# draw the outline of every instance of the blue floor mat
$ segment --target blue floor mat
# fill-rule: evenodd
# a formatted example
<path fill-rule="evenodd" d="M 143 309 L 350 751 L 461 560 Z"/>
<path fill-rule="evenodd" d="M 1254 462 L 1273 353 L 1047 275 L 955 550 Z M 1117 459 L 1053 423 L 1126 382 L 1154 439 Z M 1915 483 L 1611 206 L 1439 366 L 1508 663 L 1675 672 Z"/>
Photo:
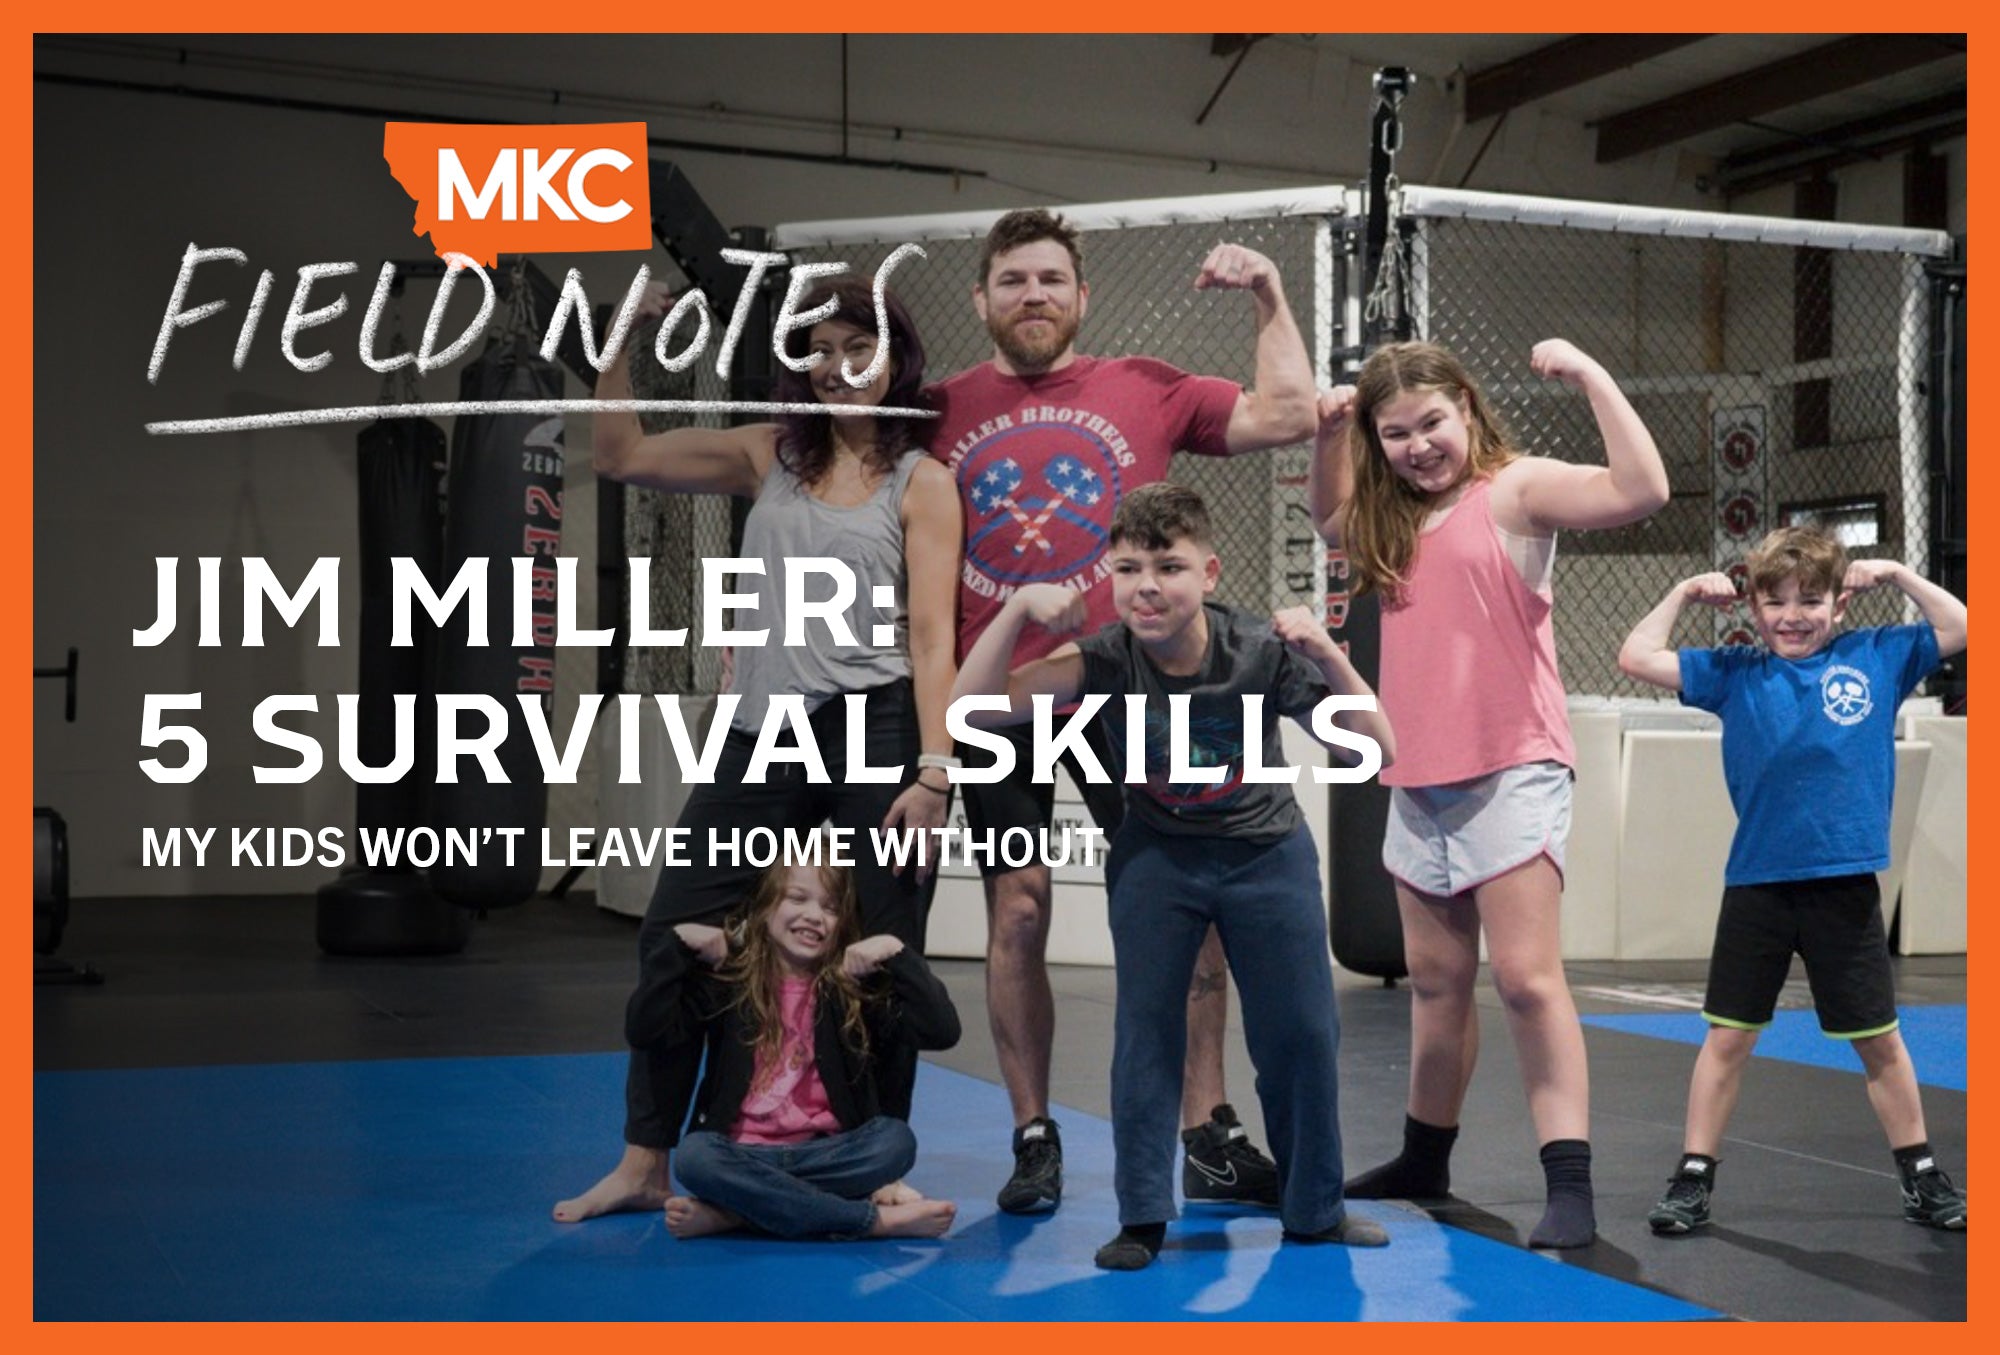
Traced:
<path fill-rule="evenodd" d="M 655 1213 L 560 1226 L 547 1218 L 550 1203 L 591 1183 L 615 1159 L 625 1058 L 618 1054 L 37 1073 L 35 1081 L 35 1316 L 41 1320 L 221 1319 L 456 1320 L 1133 1320 L 1137 1319 L 1658 1321 L 1715 1318 L 1711 1311 L 1383 1205 L 1356 1205 L 1392 1232 L 1386 1250 L 1279 1244 L 1279 1223 L 1268 1212 L 1198 1211 L 1172 1229 L 1160 1262 L 1137 1275 L 1097 1272 L 1090 1256 L 1116 1230 L 1109 1123 L 1062 1109 L 1067 1196 L 1058 1213 L 1031 1220 L 998 1214 L 991 1199 L 1004 1175 L 1008 1102 L 1000 1087 L 927 1064 L 921 1073 L 914 1124 L 923 1147 L 911 1184 L 961 1206 L 951 1235 L 939 1242 L 802 1243 L 732 1235 L 677 1242 Z"/>
<path fill-rule="evenodd" d="M 1901 1032 L 1922 1085 L 1960 1091 L 1967 1088 L 1966 1007 L 1957 1004 L 1898 1007 Z M 1830 1039 L 1820 1032 L 1815 1013 L 1808 1010 L 1780 1010 L 1756 1043 L 1755 1056 L 1859 1073 L 1862 1069 L 1858 1057 L 1846 1041 Z M 1699 1015 L 1690 1013 L 1584 1016 L 1585 1025 L 1696 1045 L 1702 1043 L 1708 1027 Z"/>

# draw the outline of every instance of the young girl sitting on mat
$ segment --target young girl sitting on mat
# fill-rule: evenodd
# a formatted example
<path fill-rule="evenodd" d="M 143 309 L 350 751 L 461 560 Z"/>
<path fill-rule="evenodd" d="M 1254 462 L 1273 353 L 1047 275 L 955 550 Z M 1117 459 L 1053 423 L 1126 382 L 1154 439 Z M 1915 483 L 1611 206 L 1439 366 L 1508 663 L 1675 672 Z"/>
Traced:
<path fill-rule="evenodd" d="M 1574 755 L 1552 629 L 1554 540 L 1557 529 L 1609 528 L 1642 519 L 1667 502 L 1668 481 L 1654 440 L 1605 368 L 1570 343 L 1552 338 L 1534 346 L 1529 365 L 1535 375 L 1562 381 L 1587 397 L 1605 446 L 1606 465 L 1572 464 L 1522 453 L 1510 442 L 1467 372 L 1451 354 L 1425 342 L 1388 345 L 1370 356 L 1353 385 L 1322 393 L 1312 506 L 1326 541 L 1344 550 L 1363 590 L 1381 593 L 1380 703 L 1398 738 L 1398 759 L 1380 778 L 1393 789 L 1383 858 L 1396 890 L 1412 994 L 1412 1060 L 1403 1152 L 1345 1185 L 1348 1198 L 1437 1198 L 1449 1191 L 1448 1161 L 1479 1043 L 1473 994 L 1483 928 L 1496 988 L 1516 1047 L 1547 1185 L 1547 1210 L 1528 1238 L 1535 1247 L 1582 1247 L 1594 1238 L 1585 1046 L 1559 953 L 1559 914 Z"/>
<path fill-rule="evenodd" d="M 726 929 L 684 923 L 673 930 L 695 963 L 687 964 L 664 1038 L 708 1059 L 693 1118 L 675 1156 L 676 1173 L 688 1194 L 669 1196 L 664 1209 L 669 1230 L 681 1240 L 747 1226 L 784 1237 L 938 1237 L 956 1215 L 953 1203 L 922 1198 L 899 1181 L 915 1160 L 916 1140 L 907 1122 L 881 1113 L 875 1073 L 888 1051 L 897 1044 L 932 1050 L 951 1048 L 960 1036 L 960 1021 L 946 990 L 918 953 L 890 934 L 861 937 L 852 871 L 844 867 L 783 864 L 765 870 L 743 914 Z"/>

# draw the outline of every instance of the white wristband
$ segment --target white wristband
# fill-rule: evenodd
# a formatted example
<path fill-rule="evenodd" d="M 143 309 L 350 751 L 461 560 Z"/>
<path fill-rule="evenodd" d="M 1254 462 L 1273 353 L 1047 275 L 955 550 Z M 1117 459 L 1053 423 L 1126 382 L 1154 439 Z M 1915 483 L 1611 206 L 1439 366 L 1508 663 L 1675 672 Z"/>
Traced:
<path fill-rule="evenodd" d="M 927 768 L 955 769 L 963 766 L 962 760 L 954 755 L 934 753 L 921 753 L 917 760 L 919 770 Z"/>

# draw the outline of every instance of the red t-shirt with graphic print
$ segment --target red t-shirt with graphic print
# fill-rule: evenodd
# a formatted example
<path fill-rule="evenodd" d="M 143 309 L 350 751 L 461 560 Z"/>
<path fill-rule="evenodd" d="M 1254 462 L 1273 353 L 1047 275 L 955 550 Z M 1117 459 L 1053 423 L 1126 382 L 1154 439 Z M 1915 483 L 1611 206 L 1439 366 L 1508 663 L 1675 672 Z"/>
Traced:
<path fill-rule="evenodd" d="M 1106 552 L 1112 512 L 1125 491 L 1165 478 L 1173 451 L 1225 456 L 1227 427 L 1242 388 L 1227 379 L 1196 376 L 1153 358 L 1077 358 L 1062 368 L 1031 378 L 1002 374 L 989 360 L 928 389 L 939 416 L 929 434 L 931 452 L 954 473 L 965 514 L 966 552 L 961 577 L 958 656 L 962 657 L 1018 587 L 1039 582 L 1061 583 L 1086 595 L 1090 630 L 1115 619 Z M 1044 656 L 1062 641 L 1031 626 L 1017 643 L 1014 665 Z"/>

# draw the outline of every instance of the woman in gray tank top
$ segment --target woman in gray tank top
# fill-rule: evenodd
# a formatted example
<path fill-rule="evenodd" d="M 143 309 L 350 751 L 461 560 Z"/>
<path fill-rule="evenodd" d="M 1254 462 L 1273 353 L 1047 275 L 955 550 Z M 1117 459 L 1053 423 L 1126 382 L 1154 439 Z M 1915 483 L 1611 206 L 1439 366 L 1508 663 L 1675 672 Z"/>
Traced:
<path fill-rule="evenodd" d="M 828 820 L 852 831 L 863 934 L 891 933 L 921 954 L 933 880 L 928 869 L 897 872 L 877 863 L 869 829 L 933 829 L 945 824 L 950 794 L 945 769 L 922 755 L 950 756 L 945 710 L 955 673 L 955 613 L 962 534 L 959 498 L 949 471 L 923 451 L 924 419 L 864 413 L 877 406 L 916 408 L 922 405 L 924 351 L 907 312 L 891 294 L 882 298 L 890 352 L 878 370 L 876 300 L 869 281 L 848 275 L 821 282 L 804 297 L 799 314 L 830 304 L 826 317 L 786 338 L 789 360 L 819 359 L 804 372 L 781 366 L 776 401 L 826 406 L 826 411 L 727 429 L 686 428 L 645 436 L 632 413 L 606 411 L 592 419 L 598 475 L 668 492 L 733 494 L 751 500 L 742 554 L 763 558 L 756 626 L 768 626 L 771 643 L 736 650 L 731 690 L 742 697 L 711 783 L 695 785 L 677 826 L 687 831 L 689 865 L 663 868 L 640 933 L 640 981 L 627 1009 L 628 1074 L 625 1150 L 617 1166 L 591 1189 L 554 1207 L 558 1221 L 578 1221 L 606 1212 L 662 1208 L 669 1193 L 668 1161 L 694 1093 L 700 1053 L 663 1039 L 663 1011 L 692 958 L 674 930 L 683 923 L 718 924 L 748 896 L 759 870 L 745 862 L 709 859 L 710 830 L 807 828 Z M 855 573 L 857 585 L 846 626 L 858 643 L 843 646 L 823 621 L 809 622 L 810 645 L 785 646 L 785 561 L 800 556 L 837 557 Z M 774 763 L 759 783 L 743 779 L 768 703 L 780 695 L 802 697 L 829 780 L 813 784 L 797 763 Z M 850 693 L 865 694 L 865 756 L 869 767 L 902 766 L 900 784 L 846 783 Z M 879 1054 L 884 1112 L 906 1119 L 916 1060 L 913 1048 Z M 897 644 L 892 650 L 868 644 L 884 616 L 875 601 L 883 584 L 894 589 Z M 599 399 L 632 399 L 629 371 L 619 360 L 598 380 Z M 642 318 L 664 314 L 669 297 L 657 288 L 640 308 Z M 892 1198 L 917 1198 L 899 1182 Z"/>

